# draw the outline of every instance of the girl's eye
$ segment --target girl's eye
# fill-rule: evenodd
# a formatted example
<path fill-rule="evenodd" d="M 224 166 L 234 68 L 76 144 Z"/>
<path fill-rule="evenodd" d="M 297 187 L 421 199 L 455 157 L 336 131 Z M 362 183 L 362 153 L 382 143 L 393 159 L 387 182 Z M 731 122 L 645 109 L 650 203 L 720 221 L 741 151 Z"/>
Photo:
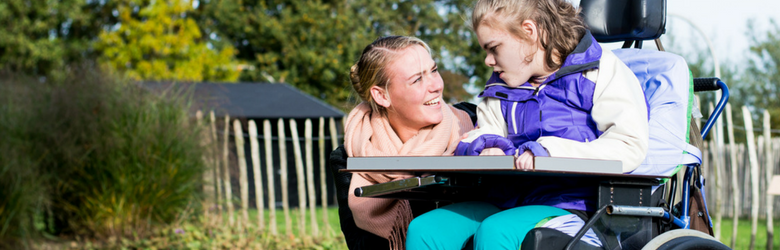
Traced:
<path fill-rule="evenodd" d="M 412 82 L 415 83 L 420 82 L 422 78 L 423 77 L 419 77 L 417 78 Z"/>
<path fill-rule="evenodd" d="M 433 73 L 437 73 L 438 72 L 438 68 L 434 68 L 431 72 Z"/>
<path fill-rule="evenodd" d="M 490 48 L 489 49 L 491 53 L 495 53 L 496 52 L 496 48 L 499 46 L 497 45 L 495 46 L 494 46 Z"/>

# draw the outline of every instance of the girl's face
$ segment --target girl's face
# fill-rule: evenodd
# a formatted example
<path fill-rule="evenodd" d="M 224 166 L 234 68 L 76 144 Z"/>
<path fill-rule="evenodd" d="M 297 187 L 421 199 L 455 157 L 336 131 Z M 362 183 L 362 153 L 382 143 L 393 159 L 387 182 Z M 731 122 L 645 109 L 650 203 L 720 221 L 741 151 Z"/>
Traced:
<path fill-rule="evenodd" d="M 404 138 L 405 132 L 415 136 L 421 128 L 440 123 L 443 118 L 442 110 L 443 104 L 442 98 L 443 80 L 440 75 L 436 64 L 426 49 L 419 45 L 414 45 L 396 52 L 398 54 L 395 60 L 386 67 L 390 82 L 386 90 L 388 95 L 381 96 L 373 95 L 377 104 L 387 108 L 388 116 L 391 124 L 404 142 L 409 138 Z M 386 92 L 382 88 L 376 86 L 371 89 L 373 94 Z"/>
<path fill-rule="evenodd" d="M 516 87 L 528 82 L 534 85 L 541 84 L 552 72 L 546 72 L 543 65 L 544 57 L 544 52 L 536 41 L 538 36 L 536 26 L 533 22 L 527 20 L 522 23 L 522 29 L 529 36 L 528 40 L 521 39 L 514 36 L 502 29 L 495 28 L 491 25 L 484 24 L 479 26 L 476 31 L 477 38 L 480 45 L 487 53 L 485 60 L 486 65 L 492 68 L 507 85 L 511 87 Z"/>

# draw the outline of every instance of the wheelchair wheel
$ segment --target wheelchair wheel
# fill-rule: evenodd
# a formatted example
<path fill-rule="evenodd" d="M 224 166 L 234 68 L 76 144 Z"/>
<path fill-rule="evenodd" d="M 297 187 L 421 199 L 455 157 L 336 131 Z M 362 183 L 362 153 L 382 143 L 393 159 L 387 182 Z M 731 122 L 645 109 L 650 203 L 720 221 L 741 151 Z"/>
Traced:
<path fill-rule="evenodd" d="M 686 229 L 676 229 L 664 233 L 656 237 L 643 247 L 642 250 L 723 250 L 731 249 L 730 248 L 716 240 L 714 237 L 696 230 Z"/>

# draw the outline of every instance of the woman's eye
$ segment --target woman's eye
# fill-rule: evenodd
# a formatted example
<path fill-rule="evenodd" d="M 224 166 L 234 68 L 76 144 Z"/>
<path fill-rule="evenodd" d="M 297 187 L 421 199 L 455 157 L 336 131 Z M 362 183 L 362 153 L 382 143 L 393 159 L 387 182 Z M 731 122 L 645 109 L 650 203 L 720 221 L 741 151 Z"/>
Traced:
<path fill-rule="evenodd" d="M 431 72 L 433 73 L 437 73 L 438 72 L 438 68 L 434 68 Z"/>
<path fill-rule="evenodd" d="M 494 46 L 489 49 L 491 53 L 495 53 L 496 52 L 496 48 L 499 46 L 497 45 L 495 46 Z"/>
<path fill-rule="evenodd" d="M 420 77 L 416 78 L 413 82 L 414 83 L 420 82 L 422 79 L 422 77 Z"/>

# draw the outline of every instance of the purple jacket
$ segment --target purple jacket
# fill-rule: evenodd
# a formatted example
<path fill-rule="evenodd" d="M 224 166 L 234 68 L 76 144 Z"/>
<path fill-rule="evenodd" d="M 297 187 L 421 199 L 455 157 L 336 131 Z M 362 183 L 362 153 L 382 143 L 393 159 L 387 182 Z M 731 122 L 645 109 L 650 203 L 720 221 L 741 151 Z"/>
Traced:
<path fill-rule="evenodd" d="M 470 143 L 462 142 L 458 145 L 455 155 L 478 155 L 484 148 L 495 147 L 500 147 L 509 155 L 520 153 L 526 149 L 531 150 L 537 156 L 549 156 L 542 146 L 534 141 L 542 136 L 555 136 L 584 142 L 595 140 L 601 133 L 590 115 L 591 110 L 595 83 L 585 78 L 581 73 L 586 70 L 598 68 L 602 49 L 588 31 L 583 37 L 577 47 L 566 59 L 560 69 L 546 80 L 543 84 L 536 88 L 526 83 L 517 88 L 511 88 L 503 84 L 490 85 L 504 82 L 494 73 L 488 81 L 486 89 L 481 93 L 480 97 L 496 98 L 501 100 L 502 111 L 508 127 L 508 139 L 495 135 L 484 135 Z"/>
<path fill-rule="evenodd" d="M 582 71 L 598 68 L 603 50 L 588 31 L 584 35 L 576 48 L 565 60 L 561 68 L 536 89 L 528 83 L 512 89 L 504 84 L 494 84 L 503 82 L 496 74 L 492 75 L 480 97 L 501 99 L 501 112 L 507 124 L 507 138 L 497 135 L 488 134 L 482 135 L 471 142 L 461 142 L 456 150 L 455 155 L 478 155 L 484 148 L 499 147 L 508 155 L 519 155 L 525 150 L 531 150 L 535 156 L 549 156 L 549 154 L 536 140 L 542 136 L 554 136 L 583 142 L 595 140 L 602 134 L 591 116 L 592 103 L 595 83 L 583 76 Z M 558 182 L 540 182 L 529 186 L 527 182 L 524 188 L 533 187 L 530 193 L 515 194 L 515 188 L 505 189 L 492 194 L 504 199 L 490 199 L 498 202 L 500 207 L 512 207 L 520 205 L 548 205 L 565 209 L 573 209 L 591 211 L 595 210 L 596 186 L 573 182 L 562 183 Z M 518 196 L 525 196 L 521 201 Z"/>

